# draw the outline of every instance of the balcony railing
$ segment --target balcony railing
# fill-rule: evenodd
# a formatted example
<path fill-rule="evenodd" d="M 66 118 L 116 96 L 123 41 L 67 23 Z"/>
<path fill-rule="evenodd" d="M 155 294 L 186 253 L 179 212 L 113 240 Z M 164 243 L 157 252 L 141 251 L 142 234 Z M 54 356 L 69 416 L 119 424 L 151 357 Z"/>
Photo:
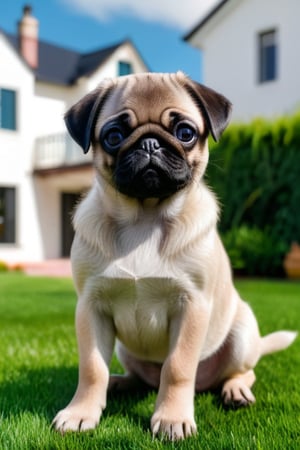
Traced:
<path fill-rule="evenodd" d="M 82 150 L 72 139 L 67 133 L 61 133 L 37 138 L 35 143 L 34 162 L 34 169 L 39 170 L 56 168 L 86 164 L 92 161 L 92 152 L 84 154 Z"/>

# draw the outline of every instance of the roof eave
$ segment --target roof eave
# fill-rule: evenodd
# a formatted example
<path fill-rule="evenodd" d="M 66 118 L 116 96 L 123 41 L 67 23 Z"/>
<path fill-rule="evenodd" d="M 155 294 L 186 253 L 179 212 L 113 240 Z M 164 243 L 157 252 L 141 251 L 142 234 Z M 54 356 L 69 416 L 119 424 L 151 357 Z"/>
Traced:
<path fill-rule="evenodd" d="M 46 76 L 40 75 L 37 73 L 35 73 L 35 78 L 36 82 L 41 83 L 49 84 L 57 86 L 61 86 L 66 87 L 74 85 L 76 82 L 76 80 L 73 81 L 73 80 L 68 81 L 56 80 L 52 78 L 47 78 Z"/>
<path fill-rule="evenodd" d="M 199 23 L 198 23 L 187 33 L 183 36 L 183 40 L 186 41 L 190 41 L 196 33 L 198 33 L 223 7 L 224 5 L 230 1 L 231 0 L 221 0 L 214 8 L 209 11 L 207 15 L 202 18 Z"/>

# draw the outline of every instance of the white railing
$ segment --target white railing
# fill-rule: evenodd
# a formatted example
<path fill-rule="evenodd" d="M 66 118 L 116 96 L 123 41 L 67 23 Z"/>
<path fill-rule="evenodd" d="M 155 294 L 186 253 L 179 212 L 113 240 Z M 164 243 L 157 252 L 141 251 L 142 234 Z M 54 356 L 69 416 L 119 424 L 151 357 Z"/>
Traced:
<path fill-rule="evenodd" d="M 67 133 L 60 133 L 37 138 L 35 143 L 34 162 L 34 169 L 44 169 L 57 168 L 67 166 L 81 165 L 92 161 L 92 152 L 84 154 L 82 149 L 77 145 Z"/>

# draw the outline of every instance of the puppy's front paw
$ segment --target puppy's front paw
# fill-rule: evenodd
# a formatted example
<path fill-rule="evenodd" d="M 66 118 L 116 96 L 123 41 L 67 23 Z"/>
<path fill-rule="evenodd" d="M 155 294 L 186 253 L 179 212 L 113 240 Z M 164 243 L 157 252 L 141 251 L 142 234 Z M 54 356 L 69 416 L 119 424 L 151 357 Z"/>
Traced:
<path fill-rule="evenodd" d="M 95 428 L 98 424 L 101 416 L 101 411 L 96 411 L 92 412 L 91 410 L 77 406 L 70 406 L 58 412 L 51 425 L 59 432 L 63 434 L 68 431 L 79 432 L 91 430 Z"/>
<path fill-rule="evenodd" d="M 193 417 L 185 417 L 182 413 L 182 416 L 174 417 L 171 412 L 170 415 L 161 413 L 159 410 L 152 415 L 151 424 L 151 429 L 154 436 L 160 435 L 172 441 L 182 440 L 197 433 L 197 427 Z"/>

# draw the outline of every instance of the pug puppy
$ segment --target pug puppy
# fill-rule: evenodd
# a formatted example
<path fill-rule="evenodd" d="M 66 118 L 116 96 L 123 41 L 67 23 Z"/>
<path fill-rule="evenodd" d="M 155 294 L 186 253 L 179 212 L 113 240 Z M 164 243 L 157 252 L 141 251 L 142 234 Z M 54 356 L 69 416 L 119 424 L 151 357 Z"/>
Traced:
<path fill-rule="evenodd" d="M 224 404 L 236 407 L 252 404 L 255 400 L 251 387 L 255 380 L 253 369 L 261 356 L 288 347 L 297 333 L 282 331 L 260 337 L 256 320 L 250 307 L 241 300 L 233 285 L 229 261 L 216 230 L 219 211 L 215 197 L 205 184 L 203 178 L 208 160 L 208 134 L 217 141 L 230 120 L 231 104 L 225 97 L 179 73 L 173 74 L 142 73 L 106 81 L 72 107 L 65 116 L 66 125 L 71 135 L 86 153 L 91 146 L 96 174 L 95 184 L 79 205 L 74 216 L 75 235 L 71 256 L 75 284 L 78 295 L 76 326 L 79 351 L 79 383 L 73 399 L 54 419 L 54 427 L 61 432 L 89 430 L 95 428 L 105 407 L 108 387 L 128 388 L 139 379 L 158 390 L 156 405 L 151 421 L 153 435 L 161 434 L 172 440 L 182 439 L 196 433 L 193 401 L 194 393 L 221 386 Z M 119 358 L 127 373 L 123 376 L 109 377 L 109 366 L 116 340 Z"/>

